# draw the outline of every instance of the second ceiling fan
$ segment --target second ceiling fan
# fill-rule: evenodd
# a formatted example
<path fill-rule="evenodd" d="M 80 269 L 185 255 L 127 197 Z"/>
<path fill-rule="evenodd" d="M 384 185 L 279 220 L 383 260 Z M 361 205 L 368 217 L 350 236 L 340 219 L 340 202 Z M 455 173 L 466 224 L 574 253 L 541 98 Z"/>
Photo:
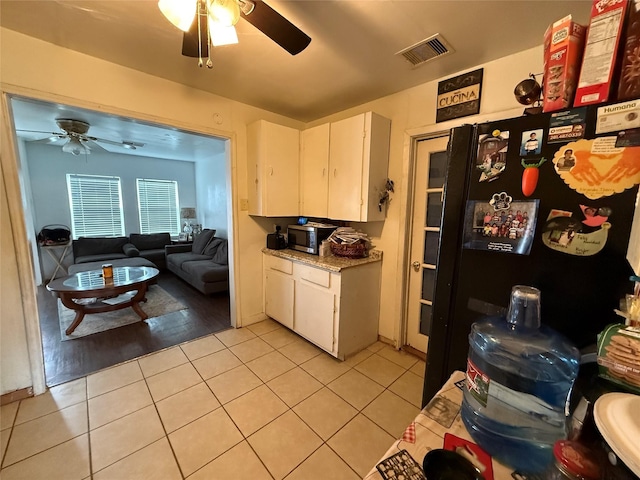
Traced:
<path fill-rule="evenodd" d="M 199 65 L 203 66 L 203 58 L 208 57 L 207 66 L 212 69 L 212 65 L 209 47 L 231 43 L 238 43 L 234 26 L 241 16 L 292 55 L 296 55 L 302 51 L 309 45 L 311 38 L 272 8 L 261 0 L 159 0 L 158 4 L 161 11 L 169 21 L 184 31 L 182 54 L 186 56 L 199 58 Z M 233 40 L 228 40 L 229 34 Z"/>

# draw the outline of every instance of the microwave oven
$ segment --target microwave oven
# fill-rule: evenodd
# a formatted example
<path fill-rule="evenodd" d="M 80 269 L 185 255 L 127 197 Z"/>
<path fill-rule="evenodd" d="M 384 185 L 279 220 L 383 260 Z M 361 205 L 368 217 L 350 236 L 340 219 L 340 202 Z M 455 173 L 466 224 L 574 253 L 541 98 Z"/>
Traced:
<path fill-rule="evenodd" d="M 332 225 L 311 222 L 304 225 L 288 225 L 287 232 L 288 247 L 291 249 L 308 253 L 318 255 L 321 242 L 330 236 L 337 227 Z"/>

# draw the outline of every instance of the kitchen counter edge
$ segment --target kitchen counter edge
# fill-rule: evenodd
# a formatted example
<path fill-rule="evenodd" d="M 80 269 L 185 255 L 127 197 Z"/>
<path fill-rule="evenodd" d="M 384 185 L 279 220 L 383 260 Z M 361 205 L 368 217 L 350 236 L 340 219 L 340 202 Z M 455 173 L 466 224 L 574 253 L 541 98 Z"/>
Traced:
<path fill-rule="evenodd" d="M 371 250 L 368 257 L 354 259 L 345 257 L 338 257 L 334 255 L 323 257 L 289 249 L 275 250 L 263 248 L 262 253 L 298 262 L 335 272 L 339 272 L 344 269 L 380 261 L 382 260 L 382 251 L 376 250 Z"/>

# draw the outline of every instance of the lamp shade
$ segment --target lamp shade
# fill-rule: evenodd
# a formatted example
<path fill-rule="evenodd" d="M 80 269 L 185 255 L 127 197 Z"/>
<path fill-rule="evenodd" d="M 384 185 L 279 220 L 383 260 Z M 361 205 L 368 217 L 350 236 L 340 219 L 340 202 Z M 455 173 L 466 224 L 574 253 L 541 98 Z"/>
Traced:
<path fill-rule="evenodd" d="M 67 143 L 62 147 L 62 151 L 66 153 L 70 153 L 73 155 L 90 154 L 90 150 L 88 146 L 84 145 L 79 138 L 75 137 L 71 137 Z"/>
<path fill-rule="evenodd" d="M 188 31 L 193 21 L 196 14 L 197 0 L 158 0 L 158 7 L 165 17 L 175 26 L 184 31 Z"/>
<path fill-rule="evenodd" d="M 240 7 L 236 0 L 207 0 L 207 10 L 210 21 L 226 27 L 235 25 L 239 21 L 240 15 Z"/>
<path fill-rule="evenodd" d="M 228 26 L 222 26 L 216 22 L 214 22 L 209 18 L 208 23 L 209 27 L 209 31 L 211 42 L 214 47 L 225 45 L 236 44 L 238 43 L 238 39 L 236 31 L 235 26 L 232 25 Z"/>

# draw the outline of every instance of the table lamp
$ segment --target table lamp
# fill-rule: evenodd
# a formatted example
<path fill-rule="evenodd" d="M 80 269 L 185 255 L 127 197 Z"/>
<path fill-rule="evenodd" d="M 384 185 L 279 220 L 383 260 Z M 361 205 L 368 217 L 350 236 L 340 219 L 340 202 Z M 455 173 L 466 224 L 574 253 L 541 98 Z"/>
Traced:
<path fill-rule="evenodd" d="M 181 209 L 181 218 L 185 220 L 183 228 L 183 232 L 187 234 L 189 240 L 193 232 L 192 220 L 196 218 L 196 209 L 192 207 L 185 207 Z"/>

